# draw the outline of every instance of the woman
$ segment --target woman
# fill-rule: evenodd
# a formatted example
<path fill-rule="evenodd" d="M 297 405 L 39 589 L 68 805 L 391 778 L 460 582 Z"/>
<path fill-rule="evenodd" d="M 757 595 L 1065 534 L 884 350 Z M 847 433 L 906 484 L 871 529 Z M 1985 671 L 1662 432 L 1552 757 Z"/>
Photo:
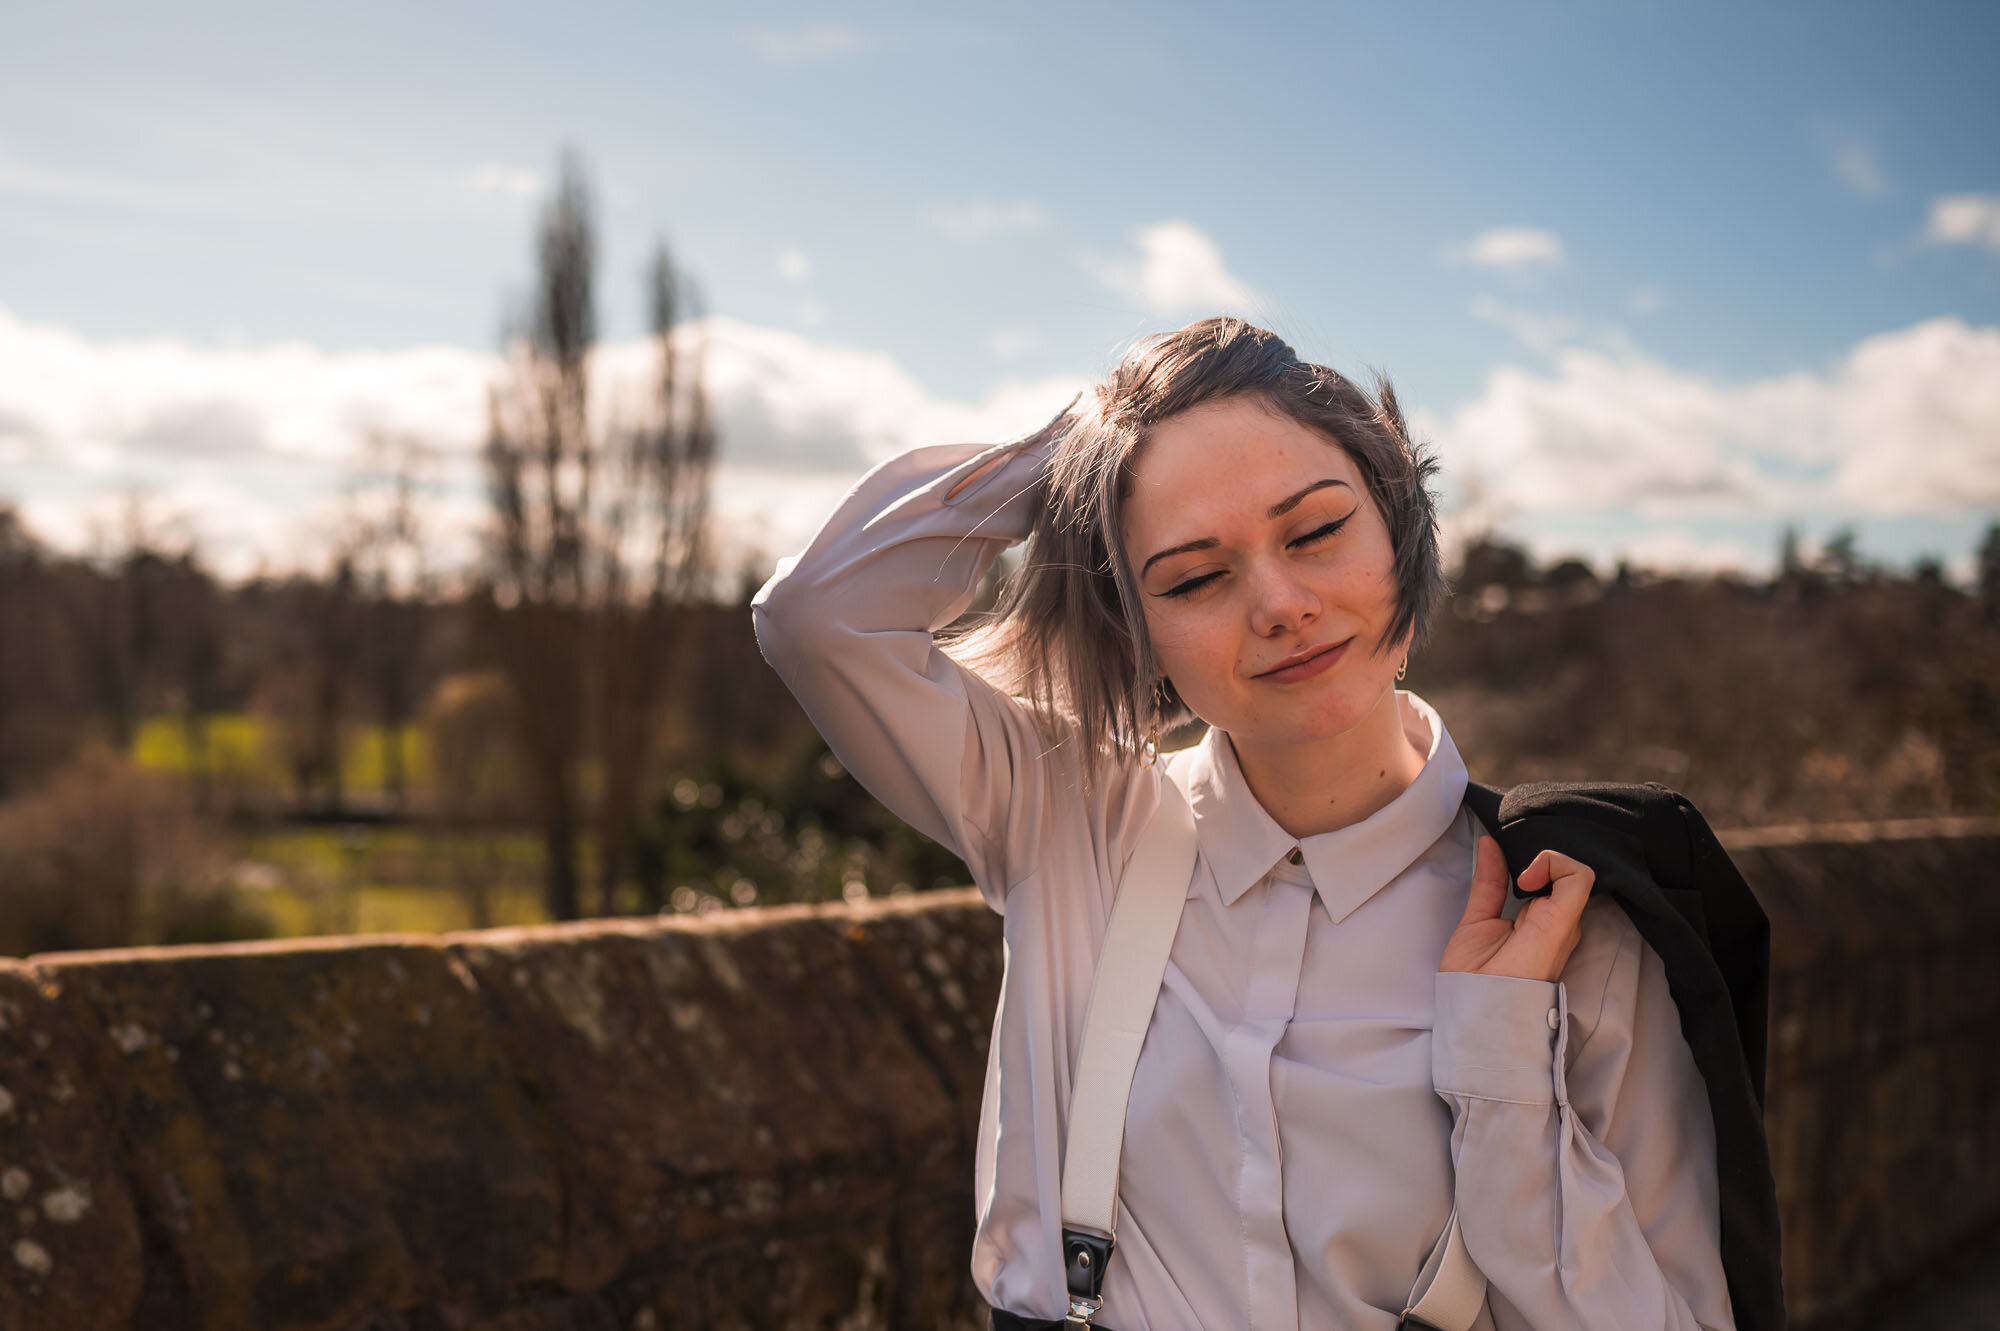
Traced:
<path fill-rule="evenodd" d="M 973 1275 L 1002 1329 L 1063 1316 L 1060 1156 L 1084 1008 L 1118 876 L 1170 779 L 1195 812 L 1198 858 L 1131 1090 L 1119 1180 L 1117 1241 L 1096 1323 L 1122 1331 L 1390 1328 L 1455 1203 L 1469 1254 L 1489 1280 L 1481 1328 L 1730 1328 L 1709 1107 L 1658 960 L 1614 903 L 1589 900 L 1590 867 L 1546 851 L 1519 880 L 1547 898 L 1509 900 L 1505 862 L 1463 801 L 1468 774 L 1437 711 L 1396 684 L 1445 593 L 1428 480 L 1435 466 L 1412 442 L 1387 381 L 1372 395 L 1245 322 L 1211 318 L 1138 346 L 1096 391 L 1024 441 L 914 449 L 871 470 L 753 601 L 759 644 L 850 772 L 897 814 L 959 855 L 1003 923 L 1008 952 L 977 1141 Z M 1026 538 L 1023 565 L 986 624 L 940 644 L 1002 548 Z M 1195 717 L 1209 726 L 1199 744 L 1155 759 L 1160 735 Z"/>

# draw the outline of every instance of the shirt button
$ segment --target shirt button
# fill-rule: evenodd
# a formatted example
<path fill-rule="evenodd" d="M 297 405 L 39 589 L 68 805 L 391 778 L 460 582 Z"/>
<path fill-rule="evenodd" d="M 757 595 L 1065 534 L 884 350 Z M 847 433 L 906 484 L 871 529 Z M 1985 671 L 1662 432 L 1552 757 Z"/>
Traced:
<path fill-rule="evenodd" d="M 1554 1031 L 1558 1029 L 1560 1024 L 1560 1017 L 1556 1008 L 1552 1008 L 1548 1010 L 1546 1017 L 1547 1024 L 1550 1030 Z"/>
<path fill-rule="evenodd" d="M 1287 855 L 1287 861 L 1291 864 L 1300 866 L 1303 862 L 1302 850 L 1296 847 Z"/>

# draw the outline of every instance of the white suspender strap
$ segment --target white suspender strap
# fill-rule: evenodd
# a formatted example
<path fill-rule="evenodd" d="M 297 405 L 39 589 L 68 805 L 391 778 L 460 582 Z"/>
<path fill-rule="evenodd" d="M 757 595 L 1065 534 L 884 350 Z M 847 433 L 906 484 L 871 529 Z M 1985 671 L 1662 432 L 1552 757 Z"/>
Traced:
<path fill-rule="evenodd" d="M 1137 1060 L 1150 1021 L 1195 864 L 1196 835 L 1192 813 L 1174 782 L 1161 772 L 1159 804 L 1120 880 L 1095 968 L 1072 1093 L 1062 1180 L 1063 1221 L 1111 1234 L 1126 1105 Z"/>
<path fill-rule="evenodd" d="M 1061 1185 L 1064 1258 L 1072 1324 L 1085 1325 L 1101 1303 L 1102 1280 L 1113 1242 L 1117 1181 L 1129 1090 L 1196 862 L 1196 834 L 1192 812 L 1172 779 L 1159 769 L 1160 801 L 1121 877 L 1095 968 L 1070 1104 Z"/>
<path fill-rule="evenodd" d="M 1071 1307 L 1065 1322 L 1085 1327 L 1100 1306 L 1104 1270 L 1115 1241 L 1113 1225 L 1122 1140 L 1131 1083 L 1196 862 L 1194 817 L 1173 779 L 1159 771 L 1160 800 L 1120 880 L 1094 972 L 1070 1106 L 1061 1187 L 1064 1260 Z M 1404 1314 L 1404 1321 L 1444 1331 L 1469 1331 L 1485 1301 L 1486 1280 L 1464 1250 L 1455 1210 L 1421 1269 Z"/>

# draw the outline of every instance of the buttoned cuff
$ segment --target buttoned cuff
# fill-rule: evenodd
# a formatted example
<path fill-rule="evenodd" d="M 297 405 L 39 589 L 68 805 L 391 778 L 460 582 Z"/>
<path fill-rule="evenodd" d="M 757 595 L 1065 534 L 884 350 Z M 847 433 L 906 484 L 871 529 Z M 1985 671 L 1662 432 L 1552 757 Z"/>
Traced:
<path fill-rule="evenodd" d="M 1566 990 L 1561 982 L 1447 970 L 1436 975 L 1432 1057 L 1434 1087 L 1440 1094 L 1548 1106 L 1567 1100 L 1562 1071 L 1568 1024 Z"/>

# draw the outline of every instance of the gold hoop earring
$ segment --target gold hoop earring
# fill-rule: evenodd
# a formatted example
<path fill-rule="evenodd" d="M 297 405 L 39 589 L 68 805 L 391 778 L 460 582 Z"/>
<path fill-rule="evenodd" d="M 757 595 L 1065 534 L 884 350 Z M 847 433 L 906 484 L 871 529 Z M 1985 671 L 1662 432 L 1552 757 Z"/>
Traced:
<path fill-rule="evenodd" d="M 1408 664 L 1408 657 L 1406 653 L 1396 675 L 1396 679 L 1400 681 L 1404 678 L 1407 672 Z"/>

